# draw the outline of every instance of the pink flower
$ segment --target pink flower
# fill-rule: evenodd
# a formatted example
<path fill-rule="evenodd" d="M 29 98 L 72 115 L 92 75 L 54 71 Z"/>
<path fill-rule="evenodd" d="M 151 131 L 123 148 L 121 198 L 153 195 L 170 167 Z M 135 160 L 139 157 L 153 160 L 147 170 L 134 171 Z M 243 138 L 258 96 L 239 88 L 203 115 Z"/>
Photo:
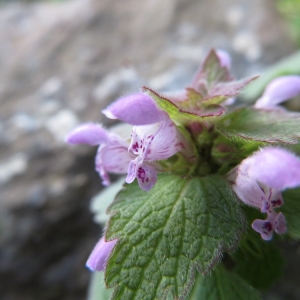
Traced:
<path fill-rule="evenodd" d="M 109 118 L 116 118 L 134 125 L 132 132 L 132 138 L 128 150 L 132 153 L 136 155 L 129 164 L 126 182 L 131 183 L 137 178 L 140 187 L 145 190 L 150 190 L 156 182 L 157 178 L 157 165 L 156 161 L 165 160 L 169 158 L 178 152 L 180 152 L 188 159 L 193 156 L 193 151 L 192 147 L 179 131 L 176 126 L 169 117 L 167 113 L 157 108 L 155 101 L 149 96 L 142 93 L 124 97 L 119 99 L 102 112 Z"/>
<path fill-rule="evenodd" d="M 156 123 L 164 120 L 166 117 L 165 113 L 161 110 L 158 109 L 155 103 L 151 97 L 143 93 L 138 93 L 123 97 L 117 100 L 102 111 L 108 118 L 113 119 L 119 119 L 126 123 L 133 125 L 146 125 Z"/>
<path fill-rule="evenodd" d="M 96 170 L 99 174 L 102 179 L 103 185 L 110 185 L 110 180 L 107 172 L 118 174 L 126 174 L 128 169 L 128 165 L 135 156 L 130 152 L 128 150 L 129 143 L 124 140 L 118 136 L 105 130 L 102 126 L 98 124 L 88 123 L 79 126 L 72 131 L 66 138 L 66 142 L 73 144 L 78 144 L 99 145 L 97 153 L 95 160 Z"/>
<path fill-rule="evenodd" d="M 252 228 L 256 231 L 260 233 L 262 238 L 266 240 L 271 240 L 274 231 L 279 234 L 286 233 L 286 222 L 282 213 L 278 213 L 274 210 L 284 204 L 281 194 L 282 191 L 288 188 L 294 188 L 300 185 L 300 159 L 287 150 L 274 147 L 267 147 L 255 153 L 241 162 L 234 171 L 235 173 L 235 181 L 233 185 L 233 189 L 241 201 L 248 205 L 259 208 L 262 212 L 267 214 L 266 220 L 255 220 L 252 224 Z"/>
<path fill-rule="evenodd" d="M 283 76 L 275 79 L 270 82 L 267 86 L 262 97 L 257 100 L 254 107 L 265 109 L 272 108 L 281 103 L 287 100 L 295 97 L 300 94 L 300 76 Z"/>
<path fill-rule="evenodd" d="M 96 169 L 99 173 L 102 179 L 102 183 L 106 185 L 110 184 L 108 173 L 127 174 L 126 182 L 131 183 L 137 178 L 140 187 L 144 190 L 150 190 L 156 182 L 158 165 L 156 161 L 166 160 L 178 152 L 180 152 L 188 159 L 194 155 L 192 146 L 189 143 L 182 135 L 169 117 L 167 113 L 157 108 L 154 100 L 146 94 L 140 93 L 121 98 L 112 104 L 103 111 L 108 117 L 120 119 L 134 125 L 132 132 L 132 139 L 130 144 L 125 140 L 114 134 L 107 131 L 97 124 L 84 124 L 78 127 L 67 136 L 66 141 L 72 144 L 77 144 L 100 145 L 96 157 Z"/>
<path fill-rule="evenodd" d="M 102 237 L 98 242 L 94 248 L 87 261 L 86 266 L 92 271 L 103 271 L 105 270 L 107 261 L 116 244 L 118 240 L 114 240 L 112 241 L 106 242 L 104 237 Z"/>

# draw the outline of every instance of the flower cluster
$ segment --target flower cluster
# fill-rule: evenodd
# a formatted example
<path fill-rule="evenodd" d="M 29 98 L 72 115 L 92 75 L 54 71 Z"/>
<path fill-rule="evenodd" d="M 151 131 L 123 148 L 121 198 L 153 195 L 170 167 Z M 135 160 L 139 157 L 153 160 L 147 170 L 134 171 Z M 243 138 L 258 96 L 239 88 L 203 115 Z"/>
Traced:
<path fill-rule="evenodd" d="M 66 141 L 71 144 L 78 144 L 99 145 L 95 161 L 96 169 L 102 179 L 103 185 L 109 185 L 110 181 L 108 173 L 127 174 L 126 183 L 132 183 L 136 178 L 141 189 L 148 191 L 156 184 L 158 172 L 166 172 L 181 173 L 172 164 L 174 156 L 182 164 L 188 166 L 180 175 L 185 176 L 203 176 L 203 169 L 207 174 L 220 171 L 222 166 L 214 162 L 214 156 L 210 151 L 219 133 L 215 128 L 215 120 L 226 113 L 226 106 L 233 104 L 240 90 L 256 77 L 235 81 L 230 73 L 230 56 L 223 51 L 211 51 L 197 72 L 190 86 L 182 90 L 162 96 L 146 88 L 140 93 L 122 97 L 102 111 L 108 118 L 120 120 L 133 126 L 131 135 L 121 136 L 113 132 L 109 132 L 100 125 L 91 123 L 84 124 L 75 129 L 67 136 Z M 291 152 L 277 145 L 264 147 L 261 143 L 258 149 L 254 149 L 250 156 L 241 158 L 238 164 L 232 166 L 226 176 L 238 198 L 245 204 L 258 208 L 267 215 L 265 220 L 254 220 L 251 228 L 260 233 L 263 240 L 271 240 L 274 231 L 278 234 L 286 233 L 287 227 L 284 215 L 276 210 L 283 205 L 281 191 L 290 188 L 294 188 L 300 185 L 300 160 Z M 254 105 L 255 110 L 285 110 L 276 106 L 289 98 L 294 97 L 300 93 L 300 76 L 285 76 L 273 80 L 267 87 L 263 95 Z M 96 246 L 87 263 L 90 269 L 100 271 L 104 270 L 106 261 L 118 240 L 108 241 L 103 237 Z M 204 168 L 210 161 L 215 163 L 210 168 Z"/>
<path fill-rule="evenodd" d="M 174 123 L 164 111 L 158 109 L 153 100 L 146 94 L 140 93 L 121 98 L 107 108 L 103 112 L 106 116 L 115 119 L 117 118 L 130 124 L 134 125 L 131 135 L 131 142 L 129 137 L 124 139 L 113 133 L 108 132 L 99 125 L 95 124 L 84 124 L 75 129 L 67 136 L 66 141 L 72 144 L 79 144 L 100 145 L 96 157 L 96 169 L 99 173 L 102 179 L 102 183 L 107 186 L 110 182 L 108 172 L 119 174 L 127 174 L 126 182 L 131 183 L 137 178 L 140 187 L 145 190 L 150 190 L 156 182 L 157 178 L 157 172 L 161 166 L 155 161 L 165 160 L 179 152 L 188 160 L 193 158 L 193 148 L 179 131 Z"/>

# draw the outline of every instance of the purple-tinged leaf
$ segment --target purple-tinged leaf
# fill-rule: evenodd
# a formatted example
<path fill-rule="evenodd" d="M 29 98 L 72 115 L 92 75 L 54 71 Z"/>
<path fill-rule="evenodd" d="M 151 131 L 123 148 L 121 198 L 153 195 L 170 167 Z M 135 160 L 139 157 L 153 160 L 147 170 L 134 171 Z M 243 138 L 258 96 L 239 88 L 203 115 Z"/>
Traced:
<path fill-rule="evenodd" d="M 255 77 L 252 77 L 236 81 L 233 81 L 221 83 L 216 84 L 211 90 L 209 90 L 208 94 L 204 99 L 204 101 L 209 103 L 212 102 L 212 104 L 218 104 L 222 102 L 227 98 L 235 96 L 239 94 L 243 88 L 249 84 L 249 83 L 258 78 L 258 76 L 253 76 Z M 214 101 L 214 100 L 216 98 L 220 100 Z"/>
<path fill-rule="evenodd" d="M 178 122 L 184 124 L 189 124 L 195 122 L 203 121 L 205 118 L 214 117 L 222 115 L 225 111 L 224 107 L 217 106 L 213 106 L 205 108 L 199 108 L 196 110 L 186 107 L 186 104 L 182 102 L 174 103 L 168 99 L 163 97 L 150 89 L 146 87 L 143 87 L 143 90 L 153 98 L 157 104 L 159 108 L 165 111 L 173 121 Z"/>
<path fill-rule="evenodd" d="M 199 90 L 199 85 L 201 85 L 204 79 L 208 84 L 209 88 L 213 86 L 219 82 L 225 82 L 233 80 L 233 77 L 229 73 L 227 66 L 228 60 L 227 63 L 223 55 L 218 54 L 215 50 L 211 50 L 208 54 L 203 63 L 200 67 L 195 76 L 191 86 L 193 88 L 196 90 Z"/>

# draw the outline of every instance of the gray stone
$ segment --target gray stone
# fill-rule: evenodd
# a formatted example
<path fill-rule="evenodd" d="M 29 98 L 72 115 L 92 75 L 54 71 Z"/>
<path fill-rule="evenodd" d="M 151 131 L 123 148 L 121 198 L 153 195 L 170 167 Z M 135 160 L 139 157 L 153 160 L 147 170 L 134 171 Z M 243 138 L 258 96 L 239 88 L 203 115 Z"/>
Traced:
<path fill-rule="evenodd" d="M 209 1 L 187 0 L 145 1 L 129 0 L 125 2 L 114 0 L 71 0 L 55 2 L 11 3 L 0 6 L 0 134 L 0 178 L 1 182 L 0 213 L 0 298 L 9 300 L 60 299 L 85 299 L 89 273 L 84 267 L 86 259 L 101 233 L 101 229 L 92 222 L 93 217 L 89 210 L 90 199 L 102 188 L 98 175 L 94 172 L 94 160 L 95 148 L 84 146 L 70 146 L 63 143 L 65 134 L 79 122 L 102 122 L 107 126 L 114 124 L 101 115 L 101 110 L 117 97 L 136 91 L 143 85 L 149 85 L 162 90 L 180 89 L 190 81 L 206 51 L 212 47 L 217 47 L 227 50 L 233 55 L 234 70 L 237 76 L 245 76 L 260 70 L 293 51 L 295 47 L 289 38 L 285 27 L 276 12 L 272 0 L 241 0 Z M 287 291 L 278 285 L 284 300 Z M 296 299 L 292 294 L 288 294 L 288 299 Z"/>

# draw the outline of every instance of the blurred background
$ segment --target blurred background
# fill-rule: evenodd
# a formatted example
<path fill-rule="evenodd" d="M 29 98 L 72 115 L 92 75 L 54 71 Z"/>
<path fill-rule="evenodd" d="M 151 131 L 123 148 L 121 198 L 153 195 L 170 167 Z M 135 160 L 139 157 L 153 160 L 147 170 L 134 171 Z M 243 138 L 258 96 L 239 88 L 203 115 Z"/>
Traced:
<path fill-rule="evenodd" d="M 190 80 L 206 52 L 213 47 L 224 49 L 232 55 L 234 74 L 238 77 L 257 74 L 299 49 L 300 41 L 300 1 L 296 0 L 163 0 L 128 0 L 124 1 L 110 0 L 5 1 L 1 0 L 0 6 L 0 300 L 19 300 L 86 299 L 90 273 L 85 267 L 85 261 L 102 232 L 101 228 L 93 222 L 93 217 L 89 210 L 90 199 L 102 189 L 101 182 L 94 169 L 95 148 L 82 146 L 72 147 L 64 143 L 64 136 L 78 124 L 85 122 L 101 122 L 107 126 L 114 124 L 102 116 L 101 110 L 118 97 L 136 91 L 144 84 L 160 91 L 165 91 L 184 87 Z M 288 261 L 284 276 L 273 289 L 264 295 L 264 299 L 300 299 L 299 244 L 293 243 L 282 249 Z"/>

